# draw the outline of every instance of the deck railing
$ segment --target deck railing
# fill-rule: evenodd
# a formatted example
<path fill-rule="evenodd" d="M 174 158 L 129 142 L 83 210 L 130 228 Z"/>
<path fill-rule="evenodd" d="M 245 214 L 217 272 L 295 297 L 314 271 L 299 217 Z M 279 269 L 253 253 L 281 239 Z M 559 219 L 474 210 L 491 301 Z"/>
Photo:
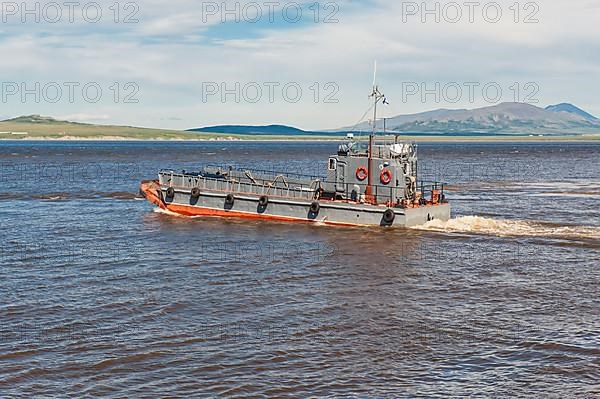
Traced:
<path fill-rule="evenodd" d="M 247 171 L 249 171 L 253 174 L 275 177 L 280 175 L 290 179 L 317 180 L 323 180 L 325 177 L 318 175 L 303 174 L 290 172 L 281 172 L 274 170 L 270 170 L 252 169 L 240 167 L 233 169 L 223 168 L 222 166 L 212 165 L 207 165 L 205 169 L 212 170 L 219 170 L 225 173 L 231 170 L 240 173 Z"/>
<path fill-rule="evenodd" d="M 289 199 L 312 200 L 318 198 L 318 192 L 323 186 L 334 185 L 338 188 L 336 195 L 342 195 L 345 200 L 353 200 L 354 183 L 330 183 L 316 179 L 309 184 L 291 181 L 275 180 L 267 180 L 253 177 L 252 181 L 246 176 L 229 177 L 224 175 L 220 178 L 214 178 L 195 173 L 180 173 L 169 170 L 164 170 L 159 173 L 159 179 L 161 186 L 169 186 L 180 189 L 189 190 L 196 187 L 202 190 L 214 191 L 226 193 L 236 193 L 252 195 L 264 195 Z M 437 198 L 437 202 L 443 202 L 445 183 L 424 181 L 420 181 L 417 185 L 415 195 L 407 200 L 410 203 L 420 199 L 431 201 Z M 372 194 L 378 203 L 397 203 L 404 194 L 403 188 L 378 185 L 372 185 Z M 291 177 L 295 174 L 276 174 Z M 252 170 L 252 172 L 260 175 L 261 171 Z"/>
<path fill-rule="evenodd" d="M 170 186 L 183 189 L 191 189 L 195 187 L 205 190 L 256 195 L 266 195 L 276 197 L 311 200 L 315 198 L 315 193 L 320 188 L 318 181 L 308 184 L 291 182 L 285 183 L 282 181 L 269 181 L 258 178 L 254 178 L 254 182 L 233 178 L 214 178 L 198 175 L 177 173 L 168 171 L 161 171 L 160 175 L 160 184 L 164 186 Z"/>

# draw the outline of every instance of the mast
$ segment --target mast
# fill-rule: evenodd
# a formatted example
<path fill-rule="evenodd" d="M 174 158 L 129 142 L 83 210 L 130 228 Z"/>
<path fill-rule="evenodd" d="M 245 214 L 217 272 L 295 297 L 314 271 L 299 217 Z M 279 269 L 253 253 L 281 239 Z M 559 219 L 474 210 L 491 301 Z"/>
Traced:
<path fill-rule="evenodd" d="M 386 97 L 380 92 L 376 80 L 377 68 L 377 64 L 375 61 L 375 70 L 373 84 L 373 90 L 370 97 L 374 99 L 373 129 L 369 137 L 368 158 L 368 182 L 365 193 L 367 197 L 367 199 L 373 202 L 372 191 L 373 182 L 372 177 L 374 169 L 372 164 L 373 162 L 373 149 L 374 141 L 377 131 L 377 106 L 380 101 Z"/>

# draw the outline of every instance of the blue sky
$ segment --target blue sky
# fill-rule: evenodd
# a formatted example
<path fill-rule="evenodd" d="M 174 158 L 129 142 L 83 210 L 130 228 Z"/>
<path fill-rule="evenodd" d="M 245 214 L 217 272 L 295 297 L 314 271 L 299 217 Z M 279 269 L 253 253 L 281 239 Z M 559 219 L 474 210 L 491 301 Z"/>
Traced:
<path fill-rule="evenodd" d="M 50 1 L 26 2 L 26 11 L 19 2 L 12 8 L 3 2 L 0 26 L 2 92 L 0 116 L 4 118 L 33 113 L 80 121 L 171 128 L 187 128 L 217 124 L 251 124 L 284 123 L 307 129 L 332 128 L 354 124 L 368 107 L 374 60 L 378 60 L 378 81 L 391 102 L 382 112 L 383 117 L 442 108 L 473 108 L 505 101 L 528 101 L 540 106 L 569 101 L 596 115 L 600 115 L 599 42 L 600 0 L 520 2 L 515 9 L 515 0 L 479 3 L 472 11 L 459 2 L 423 2 L 351 1 L 319 2 L 202 2 L 189 0 L 118 2 L 118 21 L 114 1 L 98 2 L 102 15 L 97 17 L 97 7 L 85 0 L 71 10 L 62 5 L 60 21 Z"/>

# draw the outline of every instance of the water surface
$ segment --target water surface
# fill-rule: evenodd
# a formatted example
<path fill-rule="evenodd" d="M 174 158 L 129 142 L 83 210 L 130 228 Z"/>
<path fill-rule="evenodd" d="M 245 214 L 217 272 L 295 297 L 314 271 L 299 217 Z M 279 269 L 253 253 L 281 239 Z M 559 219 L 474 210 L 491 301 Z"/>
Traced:
<path fill-rule="evenodd" d="M 216 143 L 1 142 L 0 235 L 2 239 L 0 277 L 0 397 L 308 397 L 568 397 L 587 398 L 600 396 L 600 209 L 600 144 L 456 143 L 421 144 L 419 148 L 423 177 L 449 181 L 454 220 L 447 223 L 433 222 L 415 229 L 338 228 L 266 222 L 174 217 L 159 212 L 137 197 L 139 180 L 153 178 L 160 167 L 191 170 L 205 164 L 228 164 L 324 175 L 328 155 L 337 149 L 333 143 Z"/>

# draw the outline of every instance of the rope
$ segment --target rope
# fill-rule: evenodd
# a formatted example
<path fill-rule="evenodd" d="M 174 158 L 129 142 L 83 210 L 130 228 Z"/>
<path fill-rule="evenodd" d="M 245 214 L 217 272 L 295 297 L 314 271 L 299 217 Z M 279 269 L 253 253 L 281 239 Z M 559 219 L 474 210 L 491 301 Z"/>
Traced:
<path fill-rule="evenodd" d="M 357 123 L 353 126 L 351 130 L 354 131 L 355 131 L 356 127 L 362 122 L 370 111 L 372 111 L 375 105 L 373 104 L 366 110 Z M 362 131 L 363 130 L 359 131 L 359 138 L 362 137 Z"/>

